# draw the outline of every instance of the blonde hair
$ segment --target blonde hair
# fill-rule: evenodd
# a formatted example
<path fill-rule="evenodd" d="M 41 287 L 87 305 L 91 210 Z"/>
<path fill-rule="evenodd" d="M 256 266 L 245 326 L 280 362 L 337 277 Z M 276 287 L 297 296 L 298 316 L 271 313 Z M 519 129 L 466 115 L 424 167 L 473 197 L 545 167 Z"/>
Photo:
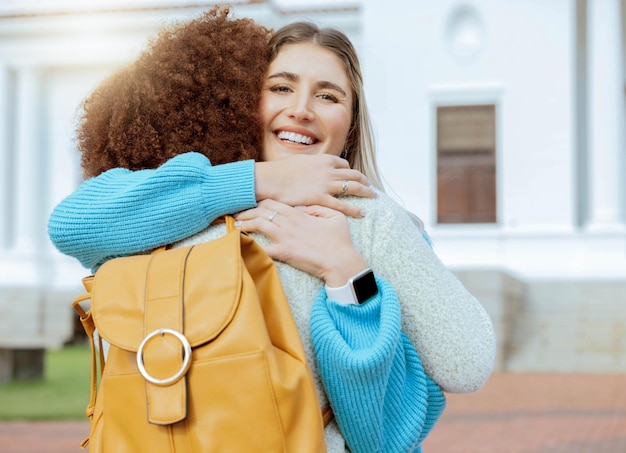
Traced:
<path fill-rule="evenodd" d="M 373 134 L 370 118 L 366 105 L 362 73 L 356 51 L 347 36 L 339 30 L 331 28 L 321 28 L 310 22 L 294 22 L 283 27 L 274 33 L 268 43 L 269 62 L 274 60 L 284 45 L 308 42 L 324 47 L 334 53 L 343 63 L 353 92 L 352 119 L 351 125 L 346 142 L 346 157 L 351 167 L 362 172 L 368 179 L 371 185 L 384 192 L 383 185 L 376 159 Z"/>

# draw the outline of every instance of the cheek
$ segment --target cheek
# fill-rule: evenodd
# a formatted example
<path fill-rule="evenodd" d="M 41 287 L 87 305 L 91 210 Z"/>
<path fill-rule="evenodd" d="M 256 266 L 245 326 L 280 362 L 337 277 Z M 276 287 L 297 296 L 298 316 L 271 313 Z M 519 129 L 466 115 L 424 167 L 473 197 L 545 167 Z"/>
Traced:
<path fill-rule="evenodd" d="M 327 118 L 327 123 L 328 127 L 327 130 L 330 140 L 328 140 L 327 147 L 325 152 L 328 153 L 339 156 L 345 148 L 347 143 L 348 135 L 351 123 L 351 119 L 349 115 L 340 114 Z"/>
<path fill-rule="evenodd" d="M 351 124 L 351 116 L 343 114 L 336 118 L 331 124 L 333 125 L 335 140 L 343 143 L 347 140 L 349 131 Z"/>

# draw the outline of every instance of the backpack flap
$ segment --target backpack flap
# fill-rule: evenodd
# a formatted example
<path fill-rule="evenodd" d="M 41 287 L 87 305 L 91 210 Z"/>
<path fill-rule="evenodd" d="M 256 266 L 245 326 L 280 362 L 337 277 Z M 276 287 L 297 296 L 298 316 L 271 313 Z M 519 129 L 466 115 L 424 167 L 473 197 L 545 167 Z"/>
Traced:
<path fill-rule="evenodd" d="M 165 425 L 178 422 L 186 418 L 187 402 L 185 375 L 191 363 L 191 349 L 215 339 L 232 320 L 238 306 L 241 289 L 241 270 L 239 232 L 232 232 L 219 239 L 196 246 L 172 249 L 151 254 L 114 259 L 104 264 L 97 272 L 93 283 L 92 310 L 95 323 L 100 335 L 113 346 L 136 353 L 138 370 L 146 380 L 148 418 L 151 423 Z"/>

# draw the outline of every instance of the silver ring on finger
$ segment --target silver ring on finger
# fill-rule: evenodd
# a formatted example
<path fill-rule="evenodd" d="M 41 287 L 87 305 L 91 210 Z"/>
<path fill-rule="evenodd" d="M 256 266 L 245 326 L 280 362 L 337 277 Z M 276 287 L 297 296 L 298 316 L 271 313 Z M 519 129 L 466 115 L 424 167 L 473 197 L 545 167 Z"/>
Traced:
<path fill-rule="evenodd" d="M 278 214 L 277 211 L 272 211 L 268 217 L 268 220 L 271 222 L 273 222 L 274 219 L 277 214 Z"/>
<path fill-rule="evenodd" d="M 348 182 L 347 180 L 343 180 L 343 182 L 341 196 L 346 196 L 348 193 Z"/>

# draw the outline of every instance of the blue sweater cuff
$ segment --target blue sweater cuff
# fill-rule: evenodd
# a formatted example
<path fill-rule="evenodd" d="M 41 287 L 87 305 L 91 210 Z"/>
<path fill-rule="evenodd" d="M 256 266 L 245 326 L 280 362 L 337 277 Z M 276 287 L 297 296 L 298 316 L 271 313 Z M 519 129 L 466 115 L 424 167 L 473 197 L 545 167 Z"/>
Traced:
<path fill-rule="evenodd" d="M 254 167 L 255 162 L 251 160 L 235 162 L 214 167 L 201 175 L 203 182 L 201 186 L 202 198 L 204 202 L 204 212 L 207 225 L 217 218 L 225 214 L 232 214 L 256 206 Z"/>
<path fill-rule="evenodd" d="M 399 302 L 395 291 L 384 279 L 377 277 L 380 294 L 361 306 L 328 303 L 325 291 L 321 291 L 314 303 L 311 316 L 311 336 L 318 369 L 338 424 L 352 452 L 419 451 L 422 440 L 435 423 L 445 404 L 445 399 L 440 389 L 429 385 L 431 381 L 425 374 L 418 355 L 408 338 L 401 332 Z"/>

